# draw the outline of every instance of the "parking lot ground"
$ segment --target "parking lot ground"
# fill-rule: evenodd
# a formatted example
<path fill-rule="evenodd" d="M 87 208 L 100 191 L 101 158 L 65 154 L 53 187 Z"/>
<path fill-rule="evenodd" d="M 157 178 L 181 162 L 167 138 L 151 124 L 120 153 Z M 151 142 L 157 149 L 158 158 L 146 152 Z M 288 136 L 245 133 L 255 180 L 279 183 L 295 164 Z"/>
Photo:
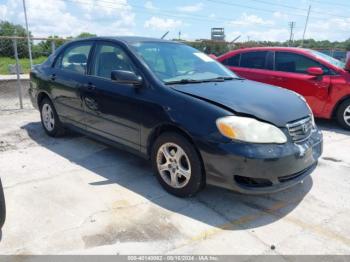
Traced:
<path fill-rule="evenodd" d="M 156 181 L 148 161 L 74 133 L 70 133 L 65 137 L 56 139 L 46 136 L 41 126 L 38 112 L 34 110 L 8 111 L 0 113 L 0 167 L 7 204 L 7 218 L 1 235 L 0 254 L 227 254 L 350 254 L 350 133 L 338 128 L 335 123 L 327 121 L 317 121 L 323 130 L 325 143 L 323 155 L 316 170 L 302 184 L 281 193 L 261 196 L 250 196 L 242 195 L 219 188 L 208 186 L 194 198 L 182 199 L 167 194 Z"/>

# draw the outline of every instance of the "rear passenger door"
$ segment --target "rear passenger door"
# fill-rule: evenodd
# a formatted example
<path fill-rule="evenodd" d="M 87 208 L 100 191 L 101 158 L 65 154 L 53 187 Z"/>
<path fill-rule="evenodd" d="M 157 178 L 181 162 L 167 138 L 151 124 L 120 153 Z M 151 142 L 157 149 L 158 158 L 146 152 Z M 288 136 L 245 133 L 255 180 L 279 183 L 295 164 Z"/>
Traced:
<path fill-rule="evenodd" d="M 54 105 L 62 121 L 70 123 L 83 128 L 84 116 L 84 110 L 81 98 L 81 89 L 80 91 L 81 84 L 85 82 L 86 78 L 87 63 L 93 43 L 90 41 L 84 41 L 80 42 L 76 42 L 69 45 L 63 50 L 56 60 L 49 79 Z"/>

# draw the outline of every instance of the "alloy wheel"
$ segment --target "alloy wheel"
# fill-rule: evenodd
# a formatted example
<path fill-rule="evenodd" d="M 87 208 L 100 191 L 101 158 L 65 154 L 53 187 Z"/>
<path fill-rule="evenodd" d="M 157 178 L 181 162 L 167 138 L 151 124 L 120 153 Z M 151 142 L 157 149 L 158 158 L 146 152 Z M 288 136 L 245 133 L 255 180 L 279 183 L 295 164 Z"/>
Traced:
<path fill-rule="evenodd" d="M 158 149 L 157 156 L 157 167 L 160 174 L 163 180 L 170 186 L 174 188 L 182 188 L 186 186 L 190 179 L 191 175 L 191 167 L 189 159 L 185 151 L 178 145 L 174 143 L 165 143 Z"/>
<path fill-rule="evenodd" d="M 54 129 L 55 125 L 55 122 L 54 113 L 50 105 L 46 103 L 42 106 L 42 117 L 43 123 L 46 129 L 50 132 Z"/>
<path fill-rule="evenodd" d="M 345 123 L 349 126 L 350 126 L 350 104 L 344 111 L 343 115 Z"/>

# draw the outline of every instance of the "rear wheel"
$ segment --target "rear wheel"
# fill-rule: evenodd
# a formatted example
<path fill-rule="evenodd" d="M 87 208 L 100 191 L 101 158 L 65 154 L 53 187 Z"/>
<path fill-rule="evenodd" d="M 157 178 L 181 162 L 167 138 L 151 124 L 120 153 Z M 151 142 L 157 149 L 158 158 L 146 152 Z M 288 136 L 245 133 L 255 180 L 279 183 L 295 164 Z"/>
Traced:
<path fill-rule="evenodd" d="M 341 103 L 337 111 L 337 120 L 340 125 L 344 128 L 350 130 L 350 99 L 348 99 Z"/>
<path fill-rule="evenodd" d="M 44 98 L 40 105 L 41 121 L 43 127 L 46 133 L 50 136 L 55 137 L 60 136 L 64 134 L 64 128 L 61 122 L 60 121 L 56 111 L 50 99 L 46 98 Z"/>
<path fill-rule="evenodd" d="M 158 137 L 153 145 L 152 156 L 152 165 L 159 182 L 166 191 L 174 195 L 181 197 L 187 197 L 195 195 L 201 188 L 203 173 L 201 162 L 197 152 L 192 144 L 184 137 L 176 133 L 165 133 Z"/>

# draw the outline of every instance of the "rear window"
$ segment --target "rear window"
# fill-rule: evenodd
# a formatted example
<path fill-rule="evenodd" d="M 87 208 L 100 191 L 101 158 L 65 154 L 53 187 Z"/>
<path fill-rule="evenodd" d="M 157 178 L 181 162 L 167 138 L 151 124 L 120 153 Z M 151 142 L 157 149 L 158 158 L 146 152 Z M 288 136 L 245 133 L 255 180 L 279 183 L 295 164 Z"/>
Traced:
<path fill-rule="evenodd" d="M 237 67 L 239 66 L 240 58 L 240 54 L 239 54 L 232 56 L 223 60 L 222 63 L 227 66 L 232 66 Z"/>
<path fill-rule="evenodd" d="M 92 43 L 88 42 L 78 42 L 76 43 L 71 45 L 66 48 L 63 53 L 62 52 L 56 61 L 55 66 L 55 68 L 61 69 L 81 74 L 84 74 L 86 70 L 87 65 L 87 61 L 92 45 Z"/>
<path fill-rule="evenodd" d="M 257 51 L 259 52 L 254 52 L 242 53 L 241 56 L 240 63 L 240 67 L 250 68 L 255 69 L 266 69 L 267 59 L 266 60 L 268 51 Z"/>

